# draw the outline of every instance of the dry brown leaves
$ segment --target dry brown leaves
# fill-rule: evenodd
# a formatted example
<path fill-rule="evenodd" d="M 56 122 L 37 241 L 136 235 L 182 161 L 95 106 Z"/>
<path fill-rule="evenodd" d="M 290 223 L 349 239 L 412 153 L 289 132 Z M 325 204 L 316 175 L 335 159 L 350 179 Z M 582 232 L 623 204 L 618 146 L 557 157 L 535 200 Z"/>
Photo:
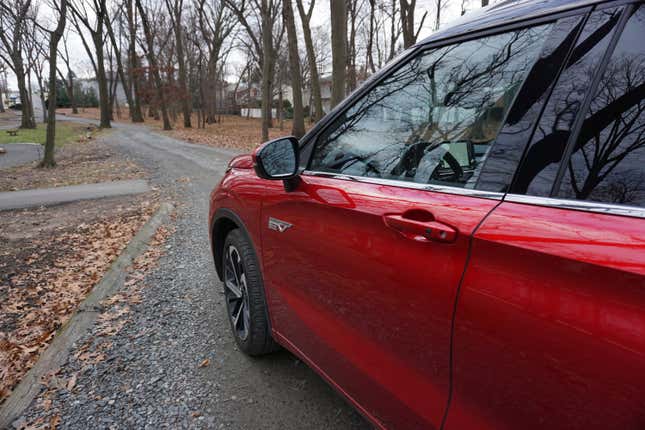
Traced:
<path fill-rule="evenodd" d="M 188 129 L 183 128 L 181 123 L 175 124 L 175 129 L 166 133 L 173 137 L 193 143 L 204 144 L 217 147 L 239 150 L 248 152 L 251 151 L 262 142 L 261 133 L 261 123 L 260 119 L 250 118 L 244 118 L 239 116 L 229 115 L 222 115 L 220 123 L 209 124 L 203 129 L 194 128 Z M 291 130 L 291 121 L 288 120 L 284 122 L 282 131 L 279 127 L 278 121 L 274 121 L 276 127 L 269 129 L 269 135 L 270 139 L 276 138 L 290 134 Z M 310 127 L 309 122 L 305 126 Z"/>
<path fill-rule="evenodd" d="M 156 202 L 145 201 L 138 206 L 116 218 L 101 219 L 91 223 L 79 225 L 76 229 L 61 230 L 54 234 L 22 241 L 9 242 L 7 246 L 0 248 L 0 269 L 9 274 L 0 278 L 0 299 L 4 305 L 0 308 L 0 402 L 4 400 L 23 375 L 33 366 L 40 353 L 49 343 L 58 328 L 68 320 L 80 302 L 96 283 L 156 208 Z M 96 356 L 87 356 L 87 360 L 98 360 Z M 119 332 L 113 330 L 105 333 Z"/>
<path fill-rule="evenodd" d="M 118 180 L 141 178 L 145 176 L 145 171 L 134 163 L 118 155 L 107 146 L 99 142 L 93 141 L 91 142 L 76 142 L 67 144 L 57 151 L 56 156 L 57 166 L 53 169 L 45 169 L 37 168 L 37 162 L 2 170 L 0 177 L 0 191 L 12 191 L 36 188 L 43 188 Z"/>
<path fill-rule="evenodd" d="M 173 131 L 162 131 L 162 122 L 146 116 L 144 125 L 148 125 L 159 131 L 167 134 L 172 137 L 194 143 L 248 152 L 253 150 L 258 144 L 262 143 L 261 132 L 261 120 L 257 118 L 247 118 L 235 115 L 221 115 L 221 122 L 213 124 L 207 124 L 205 129 L 200 129 L 195 126 L 198 122 L 197 115 L 193 113 L 192 120 L 193 128 L 183 128 L 182 117 L 177 117 L 173 123 Z M 274 127 L 269 130 L 270 139 L 288 135 L 291 133 L 292 122 L 286 119 L 281 130 L 278 121 L 274 120 Z M 72 115 L 70 109 L 59 109 L 56 111 L 67 115 L 93 119 L 99 119 L 98 108 L 86 108 L 77 115 Z M 128 109 L 122 109 L 120 122 L 128 122 Z M 308 129 L 313 125 L 307 121 L 304 126 Z"/>

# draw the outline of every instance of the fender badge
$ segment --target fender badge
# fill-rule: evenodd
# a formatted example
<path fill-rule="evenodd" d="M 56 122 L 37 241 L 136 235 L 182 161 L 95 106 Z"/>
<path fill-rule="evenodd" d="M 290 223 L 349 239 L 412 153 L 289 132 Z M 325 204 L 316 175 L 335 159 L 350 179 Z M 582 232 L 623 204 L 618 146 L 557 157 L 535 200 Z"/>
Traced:
<path fill-rule="evenodd" d="M 287 222 L 271 217 L 269 217 L 268 222 L 268 228 L 282 233 L 283 232 L 292 227 L 293 227 L 293 225 Z"/>

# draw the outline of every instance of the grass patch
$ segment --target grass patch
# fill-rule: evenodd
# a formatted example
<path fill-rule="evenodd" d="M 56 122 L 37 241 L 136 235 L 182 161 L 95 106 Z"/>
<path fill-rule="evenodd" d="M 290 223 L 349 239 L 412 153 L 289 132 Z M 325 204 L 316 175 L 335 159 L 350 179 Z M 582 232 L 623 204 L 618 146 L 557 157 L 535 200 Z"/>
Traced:
<path fill-rule="evenodd" d="M 44 145 L 46 138 L 46 124 L 38 123 L 36 129 L 21 129 L 17 128 L 17 136 L 11 136 L 4 130 L 0 130 L 0 145 L 4 144 L 21 143 L 38 143 Z M 70 142 L 76 141 L 83 137 L 87 131 L 87 126 L 79 123 L 63 122 L 57 122 L 56 127 L 55 143 L 56 147 L 60 147 Z M 93 136 L 97 133 L 94 130 Z"/>

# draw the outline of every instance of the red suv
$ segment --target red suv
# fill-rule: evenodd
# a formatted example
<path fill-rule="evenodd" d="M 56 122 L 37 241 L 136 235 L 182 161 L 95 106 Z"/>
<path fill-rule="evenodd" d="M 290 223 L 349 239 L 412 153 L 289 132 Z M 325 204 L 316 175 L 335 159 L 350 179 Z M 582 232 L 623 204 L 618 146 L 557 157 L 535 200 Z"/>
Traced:
<path fill-rule="evenodd" d="M 439 32 L 405 52 L 330 113 L 302 139 L 284 138 L 265 143 L 251 155 L 235 157 L 211 198 L 210 227 L 215 266 L 224 288 L 233 335 L 242 351 L 252 355 L 268 353 L 281 344 L 308 363 L 379 428 L 478 429 L 645 429 L 645 5 L 641 2 L 543 0 L 499 3 Z"/>

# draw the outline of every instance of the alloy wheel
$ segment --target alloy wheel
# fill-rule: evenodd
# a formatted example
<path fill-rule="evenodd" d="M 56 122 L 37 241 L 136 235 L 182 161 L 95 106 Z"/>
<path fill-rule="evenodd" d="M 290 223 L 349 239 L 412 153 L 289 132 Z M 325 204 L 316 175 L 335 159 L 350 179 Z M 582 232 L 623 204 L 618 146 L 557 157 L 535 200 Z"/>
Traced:
<path fill-rule="evenodd" d="M 250 324 L 249 297 L 248 299 L 247 279 L 241 256 L 237 248 L 233 245 L 229 245 L 225 254 L 225 268 L 224 273 L 225 295 L 229 317 L 231 322 L 232 326 L 241 340 L 246 340 L 249 334 Z"/>

